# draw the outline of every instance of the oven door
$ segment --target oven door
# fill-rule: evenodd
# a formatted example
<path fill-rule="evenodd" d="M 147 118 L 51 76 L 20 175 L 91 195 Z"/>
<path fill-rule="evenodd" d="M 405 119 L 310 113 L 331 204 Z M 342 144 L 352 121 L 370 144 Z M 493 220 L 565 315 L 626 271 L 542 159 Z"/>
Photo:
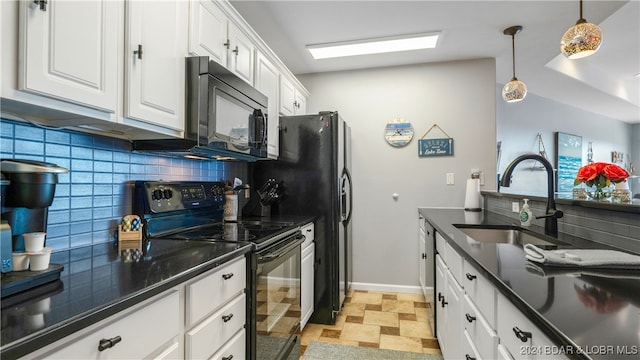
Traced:
<path fill-rule="evenodd" d="M 301 245 L 305 238 L 300 232 L 274 245 L 255 254 L 255 261 L 256 267 L 253 294 L 255 300 L 252 324 L 255 326 L 255 358 L 268 360 L 293 358 L 298 359 L 300 355 L 299 337 L 301 316 L 300 304 L 301 258 Z"/>

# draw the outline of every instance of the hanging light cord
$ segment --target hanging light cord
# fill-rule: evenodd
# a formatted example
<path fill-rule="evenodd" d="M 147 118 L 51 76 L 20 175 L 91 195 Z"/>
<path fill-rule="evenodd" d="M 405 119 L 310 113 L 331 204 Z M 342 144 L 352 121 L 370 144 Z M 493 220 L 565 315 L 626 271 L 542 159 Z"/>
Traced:
<path fill-rule="evenodd" d="M 584 1 L 580 0 L 579 5 L 580 3 L 580 16 L 579 20 L 575 23 L 578 24 L 588 22 L 584 19 L 583 14 L 583 2 Z"/>
<path fill-rule="evenodd" d="M 512 33 L 511 38 L 512 36 L 512 63 L 513 73 L 512 80 L 517 80 L 515 74 L 515 42 L 514 37 L 515 37 Z"/>

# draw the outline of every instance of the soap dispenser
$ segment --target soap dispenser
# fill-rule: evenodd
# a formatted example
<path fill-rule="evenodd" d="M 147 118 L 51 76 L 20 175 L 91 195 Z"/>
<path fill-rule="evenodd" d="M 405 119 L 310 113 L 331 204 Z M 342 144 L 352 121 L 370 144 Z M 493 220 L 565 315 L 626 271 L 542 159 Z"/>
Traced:
<path fill-rule="evenodd" d="M 523 199 L 524 203 L 520 212 L 519 215 L 521 226 L 530 226 L 531 224 L 532 218 L 533 216 L 528 203 L 529 199 Z"/>

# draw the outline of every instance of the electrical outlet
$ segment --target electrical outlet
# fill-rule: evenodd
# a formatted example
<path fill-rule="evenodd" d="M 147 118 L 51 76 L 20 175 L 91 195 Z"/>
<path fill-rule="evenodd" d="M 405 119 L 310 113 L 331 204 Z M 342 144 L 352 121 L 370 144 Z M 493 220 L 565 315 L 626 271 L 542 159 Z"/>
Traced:
<path fill-rule="evenodd" d="M 512 212 L 517 213 L 520 211 L 519 207 L 519 203 L 517 202 L 512 202 Z"/>

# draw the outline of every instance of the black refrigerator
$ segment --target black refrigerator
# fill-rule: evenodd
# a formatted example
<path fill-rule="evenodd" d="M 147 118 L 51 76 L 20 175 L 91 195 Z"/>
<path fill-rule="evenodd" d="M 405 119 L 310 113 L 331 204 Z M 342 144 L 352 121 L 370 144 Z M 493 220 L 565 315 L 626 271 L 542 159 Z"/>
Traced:
<path fill-rule="evenodd" d="M 284 216 L 299 215 L 310 215 L 315 217 L 315 272 L 314 313 L 309 321 L 316 323 L 334 324 L 352 282 L 352 197 L 350 128 L 337 112 L 322 112 L 316 115 L 307 115 L 280 117 L 279 152 L 279 160 L 263 161 L 252 164 L 251 173 L 254 186 L 259 186 L 272 178 L 279 182 L 284 190 L 284 195 L 271 208 L 271 214 Z"/>

